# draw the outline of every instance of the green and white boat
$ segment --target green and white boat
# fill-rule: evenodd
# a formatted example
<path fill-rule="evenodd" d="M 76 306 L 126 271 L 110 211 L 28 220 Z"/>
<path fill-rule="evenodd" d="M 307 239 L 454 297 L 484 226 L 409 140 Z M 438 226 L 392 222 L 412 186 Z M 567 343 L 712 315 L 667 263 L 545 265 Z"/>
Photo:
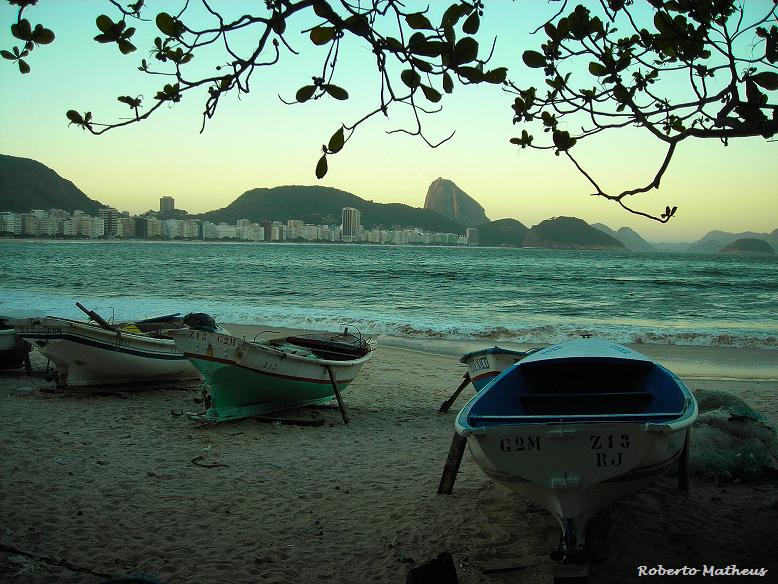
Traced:
<path fill-rule="evenodd" d="M 177 349 L 197 367 L 204 377 L 204 400 L 206 411 L 202 413 L 188 413 L 189 418 L 217 422 L 227 421 L 291 409 L 302 406 L 326 403 L 339 396 L 357 376 L 363 365 L 371 356 L 371 346 L 360 336 L 349 333 L 347 328 L 343 333 L 318 333 L 256 341 L 252 341 L 215 331 L 191 329 L 171 332 Z"/>

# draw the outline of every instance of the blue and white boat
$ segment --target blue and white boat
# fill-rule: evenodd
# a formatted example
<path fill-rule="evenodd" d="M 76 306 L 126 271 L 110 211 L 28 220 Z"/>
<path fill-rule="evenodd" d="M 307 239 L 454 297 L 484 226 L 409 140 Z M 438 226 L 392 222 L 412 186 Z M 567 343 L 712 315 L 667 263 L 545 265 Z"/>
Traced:
<path fill-rule="evenodd" d="M 586 525 L 592 516 L 606 506 L 646 485 L 677 464 L 688 444 L 688 430 L 697 417 L 697 403 L 691 392 L 675 374 L 643 355 L 621 345 L 596 339 L 580 339 L 541 349 L 526 357 L 496 377 L 463 408 L 456 419 L 456 433 L 465 438 L 474 460 L 485 473 L 499 483 L 525 496 L 549 511 L 559 522 L 562 532 L 557 559 L 575 560 L 586 555 Z"/>
<path fill-rule="evenodd" d="M 467 366 L 470 380 L 477 392 L 482 390 L 491 380 L 502 372 L 538 349 L 531 349 L 527 351 L 518 351 L 496 346 L 464 354 L 459 361 Z"/>

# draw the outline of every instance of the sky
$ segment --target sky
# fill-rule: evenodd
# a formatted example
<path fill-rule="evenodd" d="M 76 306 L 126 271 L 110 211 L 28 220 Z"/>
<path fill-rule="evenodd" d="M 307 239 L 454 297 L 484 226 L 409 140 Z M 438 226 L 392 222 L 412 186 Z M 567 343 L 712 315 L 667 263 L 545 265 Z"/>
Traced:
<path fill-rule="evenodd" d="M 103 12 L 116 19 L 115 11 L 106 0 L 73 0 L 66 3 L 44 0 L 25 13 L 34 25 L 40 21 L 58 35 L 53 44 L 35 49 L 28 60 L 33 71 L 23 77 L 9 61 L 0 61 L 0 153 L 36 159 L 73 182 L 91 198 L 132 213 L 158 208 L 160 195 L 174 196 L 177 207 L 194 213 L 224 207 L 248 189 L 291 184 L 317 184 L 338 188 L 380 203 L 398 202 L 421 207 L 429 184 L 438 177 L 450 179 L 482 205 L 490 219 L 513 217 L 529 227 L 554 216 L 573 216 L 615 228 L 629 226 L 651 241 L 693 241 L 712 230 L 769 232 L 778 227 L 778 168 L 775 145 L 760 138 L 733 140 L 726 148 L 716 141 L 682 142 L 659 190 L 638 197 L 636 207 L 656 214 L 667 205 L 680 207 L 676 216 L 668 225 L 630 215 L 615 204 L 591 195 L 592 188 L 565 157 L 556 157 L 549 151 L 520 150 L 508 141 L 522 131 L 511 123 L 513 96 L 495 85 L 459 86 L 441 102 L 444 110 L 424 120 L 426 133 L 433 142 L 455 131 L 453 139 L 433 150 L 416 137 L 387 132 L 410 125 L 407 113 L 399 109 L 364 123 L 338 155 L 329 157 L 329 173 L 320 181 L 313 174 L 322 146 L 342 123 L 352 123 L 378 104 L 378 76 L 368 50 L 352 42 L 343 48 L 334 82 L 348 90 L 351 98 L 342 102 L 330 99 L 288 106 L 278 96 L 292 102 L 296 90 L 318 73 L 325 53 L 301 34 L 288 31 L 286 36 L 301 55 L 283 54 L 279 65 L 254 72 L 251 94 L 226 98 L 201 134 L 204 94 L 187 94 L 181 102 L 143 122 L 95 136 L 67 124 L 66 110 L 91 111 L 96 120 L 114 120 L 130 111 L 116 100 L 117 95 L 142 95 L 148 104 L 163 82 L 136 70 L 158 32 L 152 23 L 141 23 L 133 40 L 139 50 L 124 57 L 115 46 L 95 43 L 95 17 Z M 648 183 L 663 158 L 663 148 L 645 130 L 629 129 L 605 134 L 577 146 L 574 152 L 605 188 L 614 191 Z M 483 46 L 497 39 L 494 63 L 508 65 L 511 79 L 541 84 L 543 80 L 521 62 L 522 51 L 539 47 L 545 37 L 529 33 L 553 12 L 546 2 L 527 0 L 518 2 L 488 2 L 479 37 Z M 3 2 L 0 6 L 0 47 L 10 49 L 14 42 L 7 29 L 15 19 L 16 9 Z M 235 0 L 213 3 L 240 12 L 262 3 Z M 148 0 L 146 16 L 183 3 Z M 447 3 L 431 3 L 435 21 Z M 406 6 L 424 9 L 427 3 L 409 1 Z M 192 63 L 202 68 L 209 55 Z"/>

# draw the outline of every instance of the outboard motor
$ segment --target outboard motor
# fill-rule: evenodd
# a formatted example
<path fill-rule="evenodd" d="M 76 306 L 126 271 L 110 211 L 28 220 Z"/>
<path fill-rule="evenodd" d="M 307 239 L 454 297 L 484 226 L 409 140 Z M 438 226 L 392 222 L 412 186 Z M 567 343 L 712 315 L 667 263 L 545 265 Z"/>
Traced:
<path fill-rule="evenodd" d="M 192 329 L 212 332 L 216 332 L 218 329 L 215 319 L 207 313 L 189 313 L 183 317 L 183 324 Z"/>

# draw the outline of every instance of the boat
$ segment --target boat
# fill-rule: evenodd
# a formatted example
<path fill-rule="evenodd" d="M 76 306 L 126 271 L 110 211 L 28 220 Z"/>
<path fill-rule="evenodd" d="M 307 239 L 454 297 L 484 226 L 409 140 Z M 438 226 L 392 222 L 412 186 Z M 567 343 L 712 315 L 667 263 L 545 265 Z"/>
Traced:
<path fill-rule="evenodd" d="M 110 385 L 134 385 L 175 380 L 199 379 L 199 372 L 176 348 L 173 340 L 168 334 L 171 329 L 186 328 L 191 319 L 206 316 L 199 313 L 182 317 L 176 314 L 124 323 L 110 324 L 97 314 L 77 303 L 78 307 L 91 316 L 89 322 L 51 316 L 13 320 L 17 336 L 31 343 L 54 364 L 53 378 L 58 387 L 71 389 Z"/>
<path fill-rule="evenodd" d="M 593 515 L 614 501 L 643 487 L 687 457 L 689 429 L 698 413 L 696 400 L 684 383 L 673 373 L 644 355 L 612 342 L 595 339 L 578 339 L 538 350 L 501 373 L 469 401 L 457 416 L 455 430 L 466 442 L 474 460 L 484 473 L 502 485 L 525 496 L 546 509 L 555 517 L 561 528 L 560 547 L 551 556 L 561 563 L 583 564 L 587 562 L 586 525 Z"/>
<path fill-rule="evenodd" d="M 371 356 L 371 346 L 361 335 L 350 333 L 347 328 L 341 333 L 320 333 L 286 336 L 264 340 L 249 340 L 208 330 L 172 331 L 172 335 L 177 348 L 197 367 L 204 377 L 204 403 L 207 411 L 201 413 L 187 412 L 189 418 L 213 422 L 227 421 L 292 409 L 303 406 L 326 403 L 337 397 L 346 422 L 346 416 L 339 396 L 357 376 L 363 365 Z"/>
<path fill-rule="evenodd" d="M 27 311 L 23 312 L 14 312 L 0 315 L 0 369 L 17 369 L 22 367 L 26 368 L 28 375 L 31 371 L 29 357 L 29 353 L 32 347 L 27 342 L 17 336 L 13 325 L 13 321 L 19 318 L 38 316 L 43 314 L 32 311 Z"/>
<path fill-rule="evenodd" d="M 467 366 L 469 378 L 477 392 L 483 389 L 492 379 L 517 362 L 539 349 L 534 348 L 527 351 L 518 351 L 496 346 L 464 354 L 459 361 Z"/>

